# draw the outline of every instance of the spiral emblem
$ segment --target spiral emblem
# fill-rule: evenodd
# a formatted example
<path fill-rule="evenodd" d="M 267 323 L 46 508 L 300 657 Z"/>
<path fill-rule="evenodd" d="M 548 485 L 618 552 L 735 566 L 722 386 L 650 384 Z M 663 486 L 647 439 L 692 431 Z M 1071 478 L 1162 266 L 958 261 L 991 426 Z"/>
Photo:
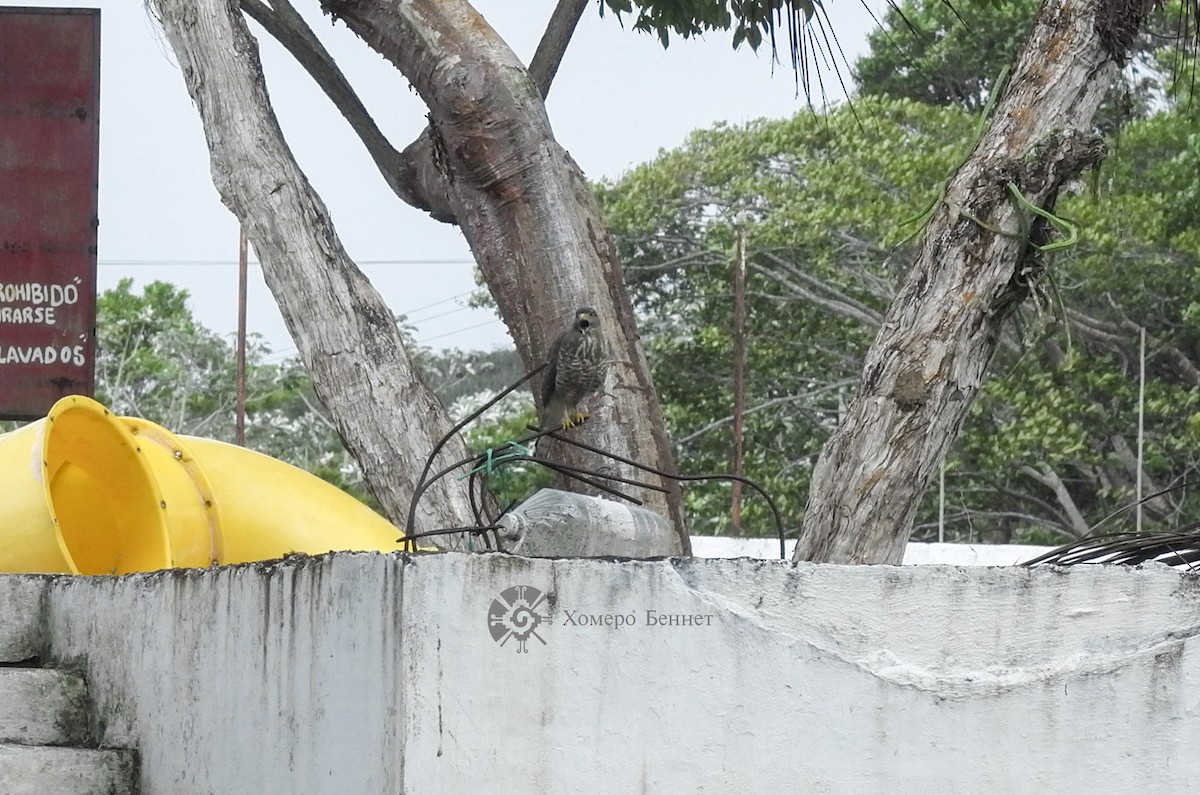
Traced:
<path fill-rule="evenodd" d="M 548 596 L 532 586 L 518 585 L 505 589 L 491 604 L 488 614 L 488 629 L 492 638 L 502 646 L 511 640 L 515 640 L 517 645 L 517 653 L 528 653 L 528 641 L 532 636 L 546 646 L 546 640 L 538 634 L 538 629 L 550 624 L 550 615 L 541 609 Z"/>

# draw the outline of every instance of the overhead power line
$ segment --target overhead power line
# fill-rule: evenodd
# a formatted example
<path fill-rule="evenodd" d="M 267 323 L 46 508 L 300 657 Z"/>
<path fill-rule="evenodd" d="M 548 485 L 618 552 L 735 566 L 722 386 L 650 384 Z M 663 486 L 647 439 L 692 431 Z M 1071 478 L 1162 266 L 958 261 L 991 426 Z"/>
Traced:
<path fill-rule="evenodd" d="M 447 332 L 442 333 L 421 339 L 416 341 L 420 344 L 424 344 L 439 339 L 467 331 L 502 322 L 498 317 L 494 319 L 470 326 Z"/>
<path fill-rule="evenodd" d="M 500 318 L 494 318 L 483 322 L 415 340 L 419 344 L 424 344 L 439 339 L 502 322 Z M 269 362 L 282 360 L 299 352 L 295 346 L 281 350 L 273 351 L 264 358 Z"/>
<path fill-rule="evenodd" d="M 459 306 L 454 309 L 449 310 L 426 317 L 420 318 L 407 318 L 408 322 L 417 325 L 421 324 L 450 315 L 465 311 L 470 311 L 473 307 L 465 306 Z"/>
<path fill-rule="evenodd" d="M 192 260 L 170 259 L 100 259 L 98 265 L 104 267 L 199 266 L 203 267 L 220 266 L 237 267 L 237 260 Z M 419 259 L 371 260 L 355 260 L 356 264 L 373 266 L 392 265 L 429 265 L 474 264 L 474 259 L 444 259 L 425 258 Z M 261 265 L 260 261 L 250 260 L 249 265 Z"/>
<path fill-rule="evenodd" d="M 474 291 L 467 291 L 452 296 L 401 312 L 400 314 L 407 317 L 414 313 L 422 311 L 469 295 Z"/>

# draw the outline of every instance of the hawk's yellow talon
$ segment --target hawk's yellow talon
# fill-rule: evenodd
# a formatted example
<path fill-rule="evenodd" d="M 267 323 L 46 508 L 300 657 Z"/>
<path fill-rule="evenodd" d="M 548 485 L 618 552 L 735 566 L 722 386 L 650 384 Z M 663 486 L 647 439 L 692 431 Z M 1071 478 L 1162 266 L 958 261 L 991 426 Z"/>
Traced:
<path fill-rule="evenodd" d="M 561 425 L 563 430 L 571 429 L 580 425 L 588 419 L 589 415 L 581 411 L 575 411 L 575 412 L 564 416 Z"/>

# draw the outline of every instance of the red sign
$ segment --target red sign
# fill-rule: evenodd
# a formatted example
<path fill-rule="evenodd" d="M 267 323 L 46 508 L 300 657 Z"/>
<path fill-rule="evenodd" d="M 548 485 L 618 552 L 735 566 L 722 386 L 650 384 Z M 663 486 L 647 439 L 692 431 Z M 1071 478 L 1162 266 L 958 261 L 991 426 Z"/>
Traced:
<path fill-rule="evenodd" d="M 92 394 L 94 383 L 96 285 L 100 15 L 99 9 L 56 9 L 0 8 L 0 419 L 41 418 L 55 401 L 66 394 Z"/>

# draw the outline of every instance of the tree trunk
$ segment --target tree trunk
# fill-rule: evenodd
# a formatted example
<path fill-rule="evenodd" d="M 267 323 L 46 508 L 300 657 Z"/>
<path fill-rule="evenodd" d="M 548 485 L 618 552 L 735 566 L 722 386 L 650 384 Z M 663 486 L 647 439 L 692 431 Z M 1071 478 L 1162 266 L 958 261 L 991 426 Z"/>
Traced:
<path fill-rule="evenodd" d="M 249 33 L 236 0 L 151 0 L 201 116 L 210 151 L 213 180 L 224 202 L 242 223 L 262 262 L 264 274 L 317 391 L 387 516 L 403 527 L 414 485 L 428 452 L 451 425 L 437 398 L 421 383 L 404 348 L 392 313 L 339 243 L 327 211 L 288 150 L 268 100 L 255 40 Z M 417 530 L 473 524 L 464 484 L 450 477 L 426 492 L 417 515 Z M 460 440 L 453 440 L 443 456 L 450 461 L 467 455 Z"/>
<path fill-rule="evenodd" d="M 578 166 L 555 141 L 540 92 L 521 62 L 472 7 L 462 0 L 420 0 L 391 4 L 376 0 L 322 0 L 322 7 L 399 68 L 428 106 L 436 161 L 446 183 L 451 206 L 527 368 L 543 362 L 550 343 L 580 305 L 597 309 L 612 360 L 602 397 L 595 401 L 589 422 L 573 433 L 592 445 L 670 473 L 675 467 L 620 267 L 597 204 Z M 681 553 L 691 553 L 677 484 L 560 444 L 554 446 L 566 463 L 654 482 L 666 491 L 634 490 L 647 506 L 669 518 L 679 532 Z"/>
<path fill-rule="evenodd" d="M 828 441 L 815 468 L 801 534 L 793 559 L 843 563 L 900 563 L 922 495 L 962 425 L 979 390 L 1006 320 L 1035 284 L 1043 266 L 1038 245 L 1046 243 L 1050 232 L 1043 218 L 1028 215 L 1007 189 L 1011 182 L 1030 203 L 1051 211 L 1061 187 L 1103 159 L 1104 146 L 1090 131 L 1094 113 L 1150 7 L 1146 0 L 1046 0 L 986 133 L 949 183 L 928 225 L 918 257 L 868 353 L 857 393 L 845 420 Z"/>

